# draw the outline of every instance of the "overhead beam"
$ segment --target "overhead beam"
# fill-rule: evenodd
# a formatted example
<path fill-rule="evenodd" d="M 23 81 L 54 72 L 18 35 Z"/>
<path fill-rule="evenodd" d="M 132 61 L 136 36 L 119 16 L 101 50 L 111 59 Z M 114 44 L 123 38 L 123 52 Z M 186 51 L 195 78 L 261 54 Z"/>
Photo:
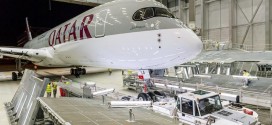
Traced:
<path fill-rule="evenodd" d="M 104 3 L 105 3 L 107 2 L 102 2 L 102 0 L 52 0 L 55 1 L 62 2 L 75 4 L 89 6 L 94 7 Z"/>

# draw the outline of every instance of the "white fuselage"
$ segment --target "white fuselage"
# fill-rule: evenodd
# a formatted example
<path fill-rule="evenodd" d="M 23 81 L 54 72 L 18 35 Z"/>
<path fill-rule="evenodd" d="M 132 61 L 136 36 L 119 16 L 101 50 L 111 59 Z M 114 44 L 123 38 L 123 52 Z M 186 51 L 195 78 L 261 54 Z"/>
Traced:
<path fill-rule="evenodd" d="M 202 51 L 202 43 L 192 30 L 183 25 L 183 23 L 177 19 L 165 17 L 155 17 L 141 21 L 134 21 L 132 18 L 133 14 L 139 9 L 149 7 L 154 7 L 166 8 L 157 2 L 150 1 L 136 2 L 136 0 L 121 0 L 121 3 L 109 3 L 90 10 L 64 23 L 37 37 L 25 45 L 26 48 L 37 49 L 43 49 L 49 52 L 50 57 L 45 58 L 39 62 L 34 62 L 35 64 L 50 67 L 81 66 L 90 66 L 123 69 L 161 69 L 170 67 L 184 63 L 196 57 Z M 124 13 L 125 8 L 131 8 L 125 11 L 125 15 Z M 120 8 L 120 13 L 117 9 Z M 137 6 L 134 4 L 140 4 Z"/>

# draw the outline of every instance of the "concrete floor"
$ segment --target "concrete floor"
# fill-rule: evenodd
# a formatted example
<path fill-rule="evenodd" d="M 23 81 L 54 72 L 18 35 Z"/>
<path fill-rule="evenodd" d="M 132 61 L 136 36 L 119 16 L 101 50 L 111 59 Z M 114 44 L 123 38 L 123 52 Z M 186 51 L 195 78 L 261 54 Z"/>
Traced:
<path fill-rule="evenodd" d="M 89 73 L 89 74 L 81 76 L 81 78 L 75 78 L 74 76 L 70 76 L 70 69 L 68 68 L 45 69 L 38 70 L 37 73 L 38 74 L 42 77 L 44 76 L 49 78 L 52 80 L 59 80 L 61 75 L 66 75 L 64 76 L 68 78 L 78 82 L 82 82 L 91 81 L 96 82 L 97 86 L 104 88 L 115 88 L 117 92 L 118 91 L 122 93 L 127 94 L 134 96 L 137 96 L 137 93 L 134 92 L 122 87 L 122 78 L 121 71 L 113 71 L 111 75 L 107 72 L 106 73 L 107 69 L 103 68 L 99 68 L 89 67 L 85 69 L 87 69 L 87 73 Z M 5 72 L 0 72 L 0 121 L 1 125 L 9 125 L 9 124 L 6 113 L 3 103 L 8 102 L 10 102 L 14 95 L 18 87 L 20 82 L 19 80 L 15 82 L 11 80 L 11 72 L 13 71 L 9 71 Z M 59 97 L 59 93 L 58 92 L 57 97 Z"/>
<path fill-rule="evenodd" d="M 6 113 L 5 109 L 4 108 L 4 103 L 6 102 L 10 102 L 16 91 L 18 87 L 20 81 L 15 81 L 17 82 L 11 81 L 0 81 L 0 121 L 1 125 L 9 125 L 8 119 Z"/>
<path fill-rule="evenodd" d="M 0 72 L 0 124 L 3 125 L 9 125 L 9 123 L 4 106 L 3 104 L 6 102 L 10 102 L 14 95 L 19 85 L 20 81 L 21 80 L 16 81 L 12 81 L 11 79 L 11 75 L 12 71 L 7 71 L 5 72 Z M 70 68 L 58 68 L 54 69 L 44 69 L 38 70 L 38 72 L 37 73 L 42 76 L 51 77 L 60 78 L 61 75 L 66 75 L 70 74 Z M 85 69 L 87 69 L 87 73 L 88 73 L 104 72 L 108 70 L 104 68 L 99 68 L 89 67 Z M 59 93 L 58 94 L 59 96 Z"/>
<path fill-rule="evenodd" d="M 122 79 L 123 79 L 121 71 L 113 71 L 111 75 L 110 76 L 108 72 L 103 72 L 94 74 L 90 74 L 82 76 L 80 77 L 82 78 L 76 78 L 73 76 L 67 76 L 68 78 L 74 80 L 72 81 L 82 82 L 86 82 L 91 81 L 96 83 L 97 85 L 98 86 L 102 88 L 115 88 L 115 91 L 128 95 L 135 96 L 139 95 L 134 91 L 130 90 L 126 89 L 128 88 L 121 87 L 123 86 L 123 82 Z"/>

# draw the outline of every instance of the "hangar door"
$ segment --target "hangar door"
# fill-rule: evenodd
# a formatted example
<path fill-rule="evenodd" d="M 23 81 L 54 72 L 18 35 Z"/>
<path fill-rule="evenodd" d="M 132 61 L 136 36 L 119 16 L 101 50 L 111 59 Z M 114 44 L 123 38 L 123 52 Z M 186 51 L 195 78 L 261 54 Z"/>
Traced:
<path fill-rule="evenodd" d="M 105 35 L 106 21 L 107 23 L 106 19 L 107 21 L 108 10 L 106 9 L 107 10 L 103 10 L 96 14 L 95 30 L 95 37 L 103 37 Z"/>

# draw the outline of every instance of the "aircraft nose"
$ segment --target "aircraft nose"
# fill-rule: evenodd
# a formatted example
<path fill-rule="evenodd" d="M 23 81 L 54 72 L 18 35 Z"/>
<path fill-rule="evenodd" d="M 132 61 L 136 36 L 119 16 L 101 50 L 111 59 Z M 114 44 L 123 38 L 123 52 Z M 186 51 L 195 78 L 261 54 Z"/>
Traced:
<path fill-rule="evenodd" d="M 174 54 L 180 55 L 180 58 L 184 56 L 190 56 L 188 55 L 194 56 L 198 55 L 202 50 L 203 46 L 202 42 L 200 39 L 192 30 L 188 29 L 175 29 L 177 30 L 172 30 L 172 34 L 167 34 L 170 35 L 166 38 L 168 38 L 168 42 L 163 45 L 168 46 L 167 49 L 168 52 Z"/>
<path fill-rule="evenodd" d="M 170 67 L 184 63 L 196 57 L 202 50 L 203 45 L 201 41 L 198 37 L 192 30 L 188 29 L 182 29 L 178 28 L 180 29 L 175 29 L 161 30 L 161 42 L 159 42 L 159 50 L 153 53 L 151 53 L 150 58 L 155 61 L 160 60 L 157 62 L 159 66 Z"/>
<path fill-rule="evenodd" d="M 203 45 L 202 41 L 200 39 L 192 30 L 188 29 L 184 29 L 182 32 L 181 36 L 182 38 L 181 37 L 183 44 L 182 42 L 180 47 L 184 49 L 186 52 L 186 53 L 190 54 L 197 55 L 202 51 Z"/>

